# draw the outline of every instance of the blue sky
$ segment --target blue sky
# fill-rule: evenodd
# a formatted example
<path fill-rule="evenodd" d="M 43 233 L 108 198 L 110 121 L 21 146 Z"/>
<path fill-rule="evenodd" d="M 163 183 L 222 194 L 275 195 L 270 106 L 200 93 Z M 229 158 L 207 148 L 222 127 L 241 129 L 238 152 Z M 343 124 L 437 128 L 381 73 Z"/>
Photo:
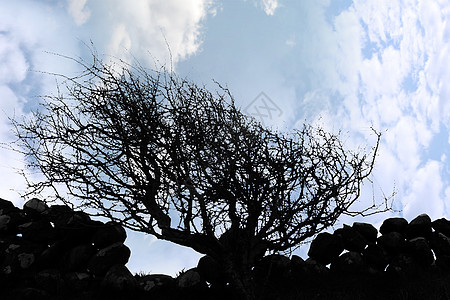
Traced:
<path fill-rule="evenodd" d="M 213 79 L 228 87 L 241 109 L 250 114 L 259 112 L 265 125 L 286 129 L 298 127 L 304 122 L 317 123 L 334 132 L 341 130 L 345 133 L 347 146 L 372 145 L 375 139 L 370 129 L 371 125 L 384 133 L 374 173 L 374 187 L 376 199 L 397 190 L 394 205 L 399 212 L 377 215 L 364 219 L 343 217 L 338 224 L 365 221 L 377 224 L 392 214 L 403 216 L 410 220 L 420 213 L 428 213 L 431 218 L 450 217 L 450 166 L 449 162 L 450 96 L 450 4 L 445 1 L 369 0 L 342 1 L 224 0 L 132 0 L 72 0 L 12 1 L 0 0 L 0 142 L 7 143 L 13 140 L 7 117 L 25 115 L 39 103 L 39 96 L 55 93 L 56 79 L 40 72 L 77 73 L 77 65 L 48 52 L 89 59 L 89 53 L 85 44 L 92 41 L 101 55 L 123 59 L 131 62 L 134 58 L 149 67 L 159 64 L 171 65 L 178 74 L 215 89 Z M 130 233 L 127 242 L 133 252 L 128 266 L 134 272 L 142 271 L 175 275 L 181 269 L 195 266 L 199 255 L 188 249 L 172 245 L 141 234 Z M 17 193 L 25 189 L 24 179 L 15 171 L 24 167 L 23 158 L 16 153 L 0 148 L 0 197 L 12 200 L 19 206 L 24 205 Z M 372 186 L 365 184 L 360 200 L 354 208 L 369 206 L 372 199 Z M 308 250 L 305 246 L 296 252 L 302 256 Z M 274 110 L 270 116 L 263 103 Z"/>

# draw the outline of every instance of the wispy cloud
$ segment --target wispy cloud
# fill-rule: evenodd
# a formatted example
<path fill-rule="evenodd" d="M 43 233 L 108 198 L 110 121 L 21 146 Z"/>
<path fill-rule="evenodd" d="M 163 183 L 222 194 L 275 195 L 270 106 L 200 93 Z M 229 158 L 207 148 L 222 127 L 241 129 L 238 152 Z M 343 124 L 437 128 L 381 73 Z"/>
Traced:
<path fill-rule="evenodd" d="M 86 6 L 86 4 L 87 0 L 68 0 L 68 5 L 67 9 L 70 14 L 71 14 L 76 24 L 79 26 L 87 22 L 91 14 L 90 10 Z"/>
<path fill-rule="evenodd" d="M 264 10 L 267 15 L 274 15 L 275 12 L 279 5 L 278 0 L 262 0 L 262 5 Z"/>

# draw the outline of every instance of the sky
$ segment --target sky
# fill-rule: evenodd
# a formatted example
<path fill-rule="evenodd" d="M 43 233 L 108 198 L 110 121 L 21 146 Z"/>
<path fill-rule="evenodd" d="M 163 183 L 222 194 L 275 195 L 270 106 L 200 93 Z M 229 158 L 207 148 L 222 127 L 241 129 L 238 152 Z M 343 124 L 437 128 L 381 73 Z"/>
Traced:
<path fill-rule="evenodd" d="M 376 142 L 371 126 L 383 134 L 371 184 L 364 185 L 360 199 L 354 209 L 366 207 L 395 191 L 394 211 L 364 218 L 343 216 L 336 226 L 361 221 L 378 225 L 389 216 L 402 216 L 409 220 L 424 212 L 433 219 L 450 217 L 450 19 L 450 2 L 443 0 L 412 1 L 406 0 L 178 0 L 20 0 L 14 1 L 0 0 L 0 143 L 7 144 L 14 140 L 8 118 L 25 116 L 38 106 L 41 96 L 55 93 L 57 80 L 46 73 L 76 74 L 80 67 L 59 55 L 90 59 L 89 46 L 91 41 L 100 55 L 122 59 L 128 62 L 138 61 L 145 66 L 165 65 L 179 75 L 214 90 L 214 80 L 229 88 L 241 110 L 257 118 L 266 125 L 287 130 L 301 127 L 303 123 L 317 124 L 332 132 L 342 131 L 349 148 L 367 145 L 368 149 Z M 195 266 L 201 255 L 189 249 L 129 231 L 126 243 L 133 251 L 128 266 L 132 272 L 161 273 L 172 275 Z M 26 163 L 21 155 L 2 147 L 0 151 L 0 198 L 9 199 L 21 208 L 24 202 L 20 195 L 26 188 L 25 180 L 18 172 Z M 305 257 L 308 248 L 306 244 L 294 253 Z"/>

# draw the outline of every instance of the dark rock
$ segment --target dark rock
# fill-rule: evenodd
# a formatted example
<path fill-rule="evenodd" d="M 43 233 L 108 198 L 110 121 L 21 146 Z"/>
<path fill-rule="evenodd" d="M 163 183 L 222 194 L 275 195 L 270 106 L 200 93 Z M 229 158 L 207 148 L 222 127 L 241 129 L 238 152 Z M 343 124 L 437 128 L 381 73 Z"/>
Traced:
<path fill-rule="evenodd" d="M 106 224 L 97 228 L 93 236 L 92 241 L 97 248 L 100 249 L 108 246 L 117 242 L 123 243 L 126 239 L 127 235 L 125 230 L 120 224 L 112 222 L 107 222 Z"/>
<path fill-rule="evenodd" d="M 389 255 L 396 254 L 404 250 L 406 243 L 404 236 L 401 233 L 393 231 L 395 232 L 390 232 L 386 234 L 384 234 L 377 239 L 377 244 L 384 248 Z"/>
<path fill-rule="evenodd" d="M 17 274 L 23 271 L 35 266 L 36 259 L 44 249 L 42 245 L 35 244 L 31 243 L 18 239 L 16 244 L 10 244 L 4 252 L 5 256 L 3 263 L 3 273 L 8 275 L 11 274 Z"/>
<path fill-rule="evenodd" d="M 43 214 L 49 221 L 54 222 L 58 220 L 61 216 L 69 216 L 72 212 L 72 210 L 69 206 L 65 205 L 51 205 L 47 210 L 43 212 Z"/>
<path fill-rule="evenodd" d="M 127 263 L 131 253 L 130 249 L 122 243 L 118 242 L 111 245 L 98 251 L 90 260 L 88 264 L 88 270 L 96 275 L 104 275 L 112 266 L 116 264 L 120 264 L 124 265 Z"/>
<path fill-rule="evenodd" d="M 444 218 L 440 218 L 442 219 L 438 219 L 432 222 L 432 226 L 434 229 L 434 230 L 443 234 L 448 237 L 450 236 L 450 221 Z"/>
<path fill-rule="evenodd" d="M 47 244 L 52 242 L 55 237 L 54 229 L 50 223 L 42 219 L 40 220 L 25 223 L 18 226 L 18 231 L 22 234 L 22 238 L 33 242 L 43 243 Z"/>
<path fill-rule="evenodd" d="M 168 275 L 158 274 L 150 274 L 152 275 L 148 275 L 138 278 L 137 281 L 139 286 L 141 290 L 143 290 L 147 292 L 151 291 L 152 289 L 156 289 L 165 287 L 169 287 L 170 288 L 175 286 L 175 279 Z"/>
<path fill-rule="evenodd" d="M 93 245 L 89 244 L 82 244 L 75 247 L 68 252 L 66 254 L 63 259 L 62 266 L 65 272 L 76 271 L 81 271 L 86 270 L 88 263 L 92 257 L 96 254 L 96 249 Z"/>
<path fill-rule="evenodd" d="M 71 213 L 62 214 L 54 221 L 54 225 L 57 236 L 61 238 L 65 238 L 71 241 L 74 245 L 86 243 L 91 243 L 93 234 L 95 233 L 95 228 L 99 225 L 95 222 L 91 221 L 90 216 L 83 212 L 69 212 Z"/>
<path fill-rule="evenodd" d="M 400 253 L 393 257 L 393 258 L 388 266 L 386 270 L 386 272 L 396 274 L 418 274 L 419 268 L 418 269 L 419 266 L 412 255 L 407 253 Z"/>
<path fill-rule="evenodd" d="M 367 241 L 371 243 L 375 243 L 377 239 L 378 235 L 378 231 L 377 230 L 373 225 L 368 223 L 354 222 L 352 226 L 352 227 L 360 233 Z"/>
<path fill-rule="evenodd" d="M 70 272 L 63 275 L 66 284 L 69 289 L 76 292 L 88 290 L 90 289 L 93 282 L 93 276 L 85 272 Z"/>
<path fill-rule="evenodd" d="M 36 198 L 33 198 L 25 203 L 23 206 L 23 210 L 27 216 L 28 216 L 33 219 L 41 219 L 44 213 L 48 208 L 47 204 L 43 201 Z"/>
<path fill-rule="evenodd" d="M 0 215 L 5 214 L 7 214 L 10 210 L 15 209 L 15 208 L 14 204 L 10 201 L 0 198 Z"/>
<path fill-rule="evenodd" d="M 408 224 L 407 220 L 403 218 L 396 217 L 394 218 L 389 218 L 385 220 L 384 221 L 380 228 L 380 233 L 383 234 L 387 234 L 391 232 L 393 232 L 404 233 Z"/>
<path fill-rule="evenodd" d="M 0 215 L 0 234 L 17 234 L 18 230 L 17 226 L 29 222 L 30 220 L 25 214 L 23 211 L 18 208 L 14 207 L 7 212 L 7 214 Z"/>
<path fill-rule="evenodd" d="M 206 282 L 202 279 L 200 274 L 195 267 L 186 271 L 179 275 L 176 279 L 176 286 L 180 288 L 197 289 L 203 289 L 207 288 L 207 286 Z"/>
<path fill-rule="evenodd" d="M 433 232 L 430 238 L 430 243 L 433 250 L 436 255 L 436 256 L 445 255 L 449 255 L 450 257 L 450 240 L 447 236 L 440 232 Z"/>
<path fill-rule="evenodd" d="M 101 284 L 103 289 L 113 293 L 120 292 L 134 292 L 137 288 L 138 285 L 136 280 L 126 266 L 118 264 L 111 267 L 106 274 Z"/>
<path fill-rule="evenodd" d="M 212 284 L 226 284 L 226 276 L 221 265 L 212 257 L 207 255 L 200 258 L 197 266 L 197 270 L 203 279 Z"/>
<path fill-rule="evenodd" d="M 59 268 L 61 265 L 61 261 L 66 252 L 69 250 L 70 244 L 66 241 L 57 241 L 49 247 L 42 251 L 42 252 L 38 257 L 36 262 L 39 269 L 44 269 Z"/>
<path fill-rule="evenodd" d="M 408 247 L 413 257 L 418 264 L 422 266 L 429 266 L 434 262 L 434 258 L 433 253 L 426 239 L 422 237 L 418 237 L 408 241 Z"/>
<path fill-rule="evenodd" d="M 449 272 L 450 270 L 450 255 L 440 255 L 436 257 L 436 266 L 441 270 L 445 272 Z"/>
<path fill-rule="evenodd" d="M 344 250 L 345 249 L 349 251 L 353 251 L 360 252 L 364 250 L 368 243 L 366 239 L 364 237 L 359 231 L 354 228 L 344 224 L 343 228 L 339 229 L 334 232 L 335 235 L 341 235 L 344 246 Z"/>
<path fill-rule="evenodd" d="M 306 268 L 308 273 L 315 275 L 320 274 L 325 274 L 329 272 L 330 271 L 326 266 L 315 260 L 311 258 L 308 258 L 305 262 Z"/>
<path fill-rule="evenodd" d="M 291 261 L 288 257 L 278 254 L 273 254 L 264 257 L 256 264 L 254 270 L 254 274 L 255 278 L 263 284 L 267 284 L 269 282 L 277 285 L 282 283 L 289 279 L 290 273 Z"/>
<path fill-rule="evenodd" d="M 11 218 L 9 215 L 0 215 L 0 232 L 4 232 L 8 230 L 8 225 L 10 224 Z"/>
<path fill-rule="evenodd" d="M 411 221 L 406 228 L 406 236 L 408 239 L 412 239 L 418 237 L 422 237 L 429 238 L 432 232 L 432 228 L 431 219 L 427 214 L 421 214 Z"/>
<path fill-rule="evenodd" d="M 363 252 L 363 258 L 367 264 L 368 265 L 374 269 L 380 271 L 384 271 L 389 262 L 388 259 L 387 252 L 379 245 L 374 244 L 370 244 Z"/>
<path fill-rule="evenodd" d="M 318 234 L 311 244 L 308 253 L 309 257 L 324 265 L 331 263 L 333 259 L 337 258 L 342 252 L 344 249 L 344 247 L 341 236 L 331 234 L 326 232 Z"/>
<path fill-rule="evenodd" d="M 24 287 L 26 288 L 19 288 L 12 291 L 8 298 L 10 300 L 45 300 L 49 299 L 49 294 L 46 292 L 42 290 L 34 288 L 28 287 Z"/>
<path fill-rule="evenodd" d="M 293 277 L 293 278 L 300 279 L 307 275 L 307 265 L 304 259 L 299 256 L 295 255 L 292 255 L 291 260 L 291 273 Z"/>
<path fill-rule="evenodd" d="M 55 269 L 48 269 L 50 270 L 45 270 L 41 271 L 36 274 L 35 279 L 37 286 L 41 289 L 51 294 L 56 294 L 61 293 L 64 289 L 64 281 L 61 274 L 59 270 Z"/>
<path fill-rule="evenodd" d="M 337 272 L 344 275 L 349 274 L 353 274 L 362 272 L 367 269 L 362 256 L 359 252 L 351 251 L 342 254 L 335 260 L 331 263 L 331 270 Z"/>

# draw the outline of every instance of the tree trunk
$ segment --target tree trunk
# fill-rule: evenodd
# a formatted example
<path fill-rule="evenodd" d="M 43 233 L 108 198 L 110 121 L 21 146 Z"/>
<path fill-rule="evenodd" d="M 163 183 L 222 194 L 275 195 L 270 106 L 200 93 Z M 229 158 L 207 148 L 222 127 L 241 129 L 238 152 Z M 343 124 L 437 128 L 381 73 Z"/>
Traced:
<path fill-rule="evenodd" d="M 230 285 L 236 290 L 237 295 L 239 299 L 244 300 L 256 300 L 255 287 L 253 279 L 251 273 L 251 265 L 245 262 L 240 261 L 242 260 L 237 261 L 230 257 L 225 258 L 224 267 L 225 274 L 228 276 Z"/>

